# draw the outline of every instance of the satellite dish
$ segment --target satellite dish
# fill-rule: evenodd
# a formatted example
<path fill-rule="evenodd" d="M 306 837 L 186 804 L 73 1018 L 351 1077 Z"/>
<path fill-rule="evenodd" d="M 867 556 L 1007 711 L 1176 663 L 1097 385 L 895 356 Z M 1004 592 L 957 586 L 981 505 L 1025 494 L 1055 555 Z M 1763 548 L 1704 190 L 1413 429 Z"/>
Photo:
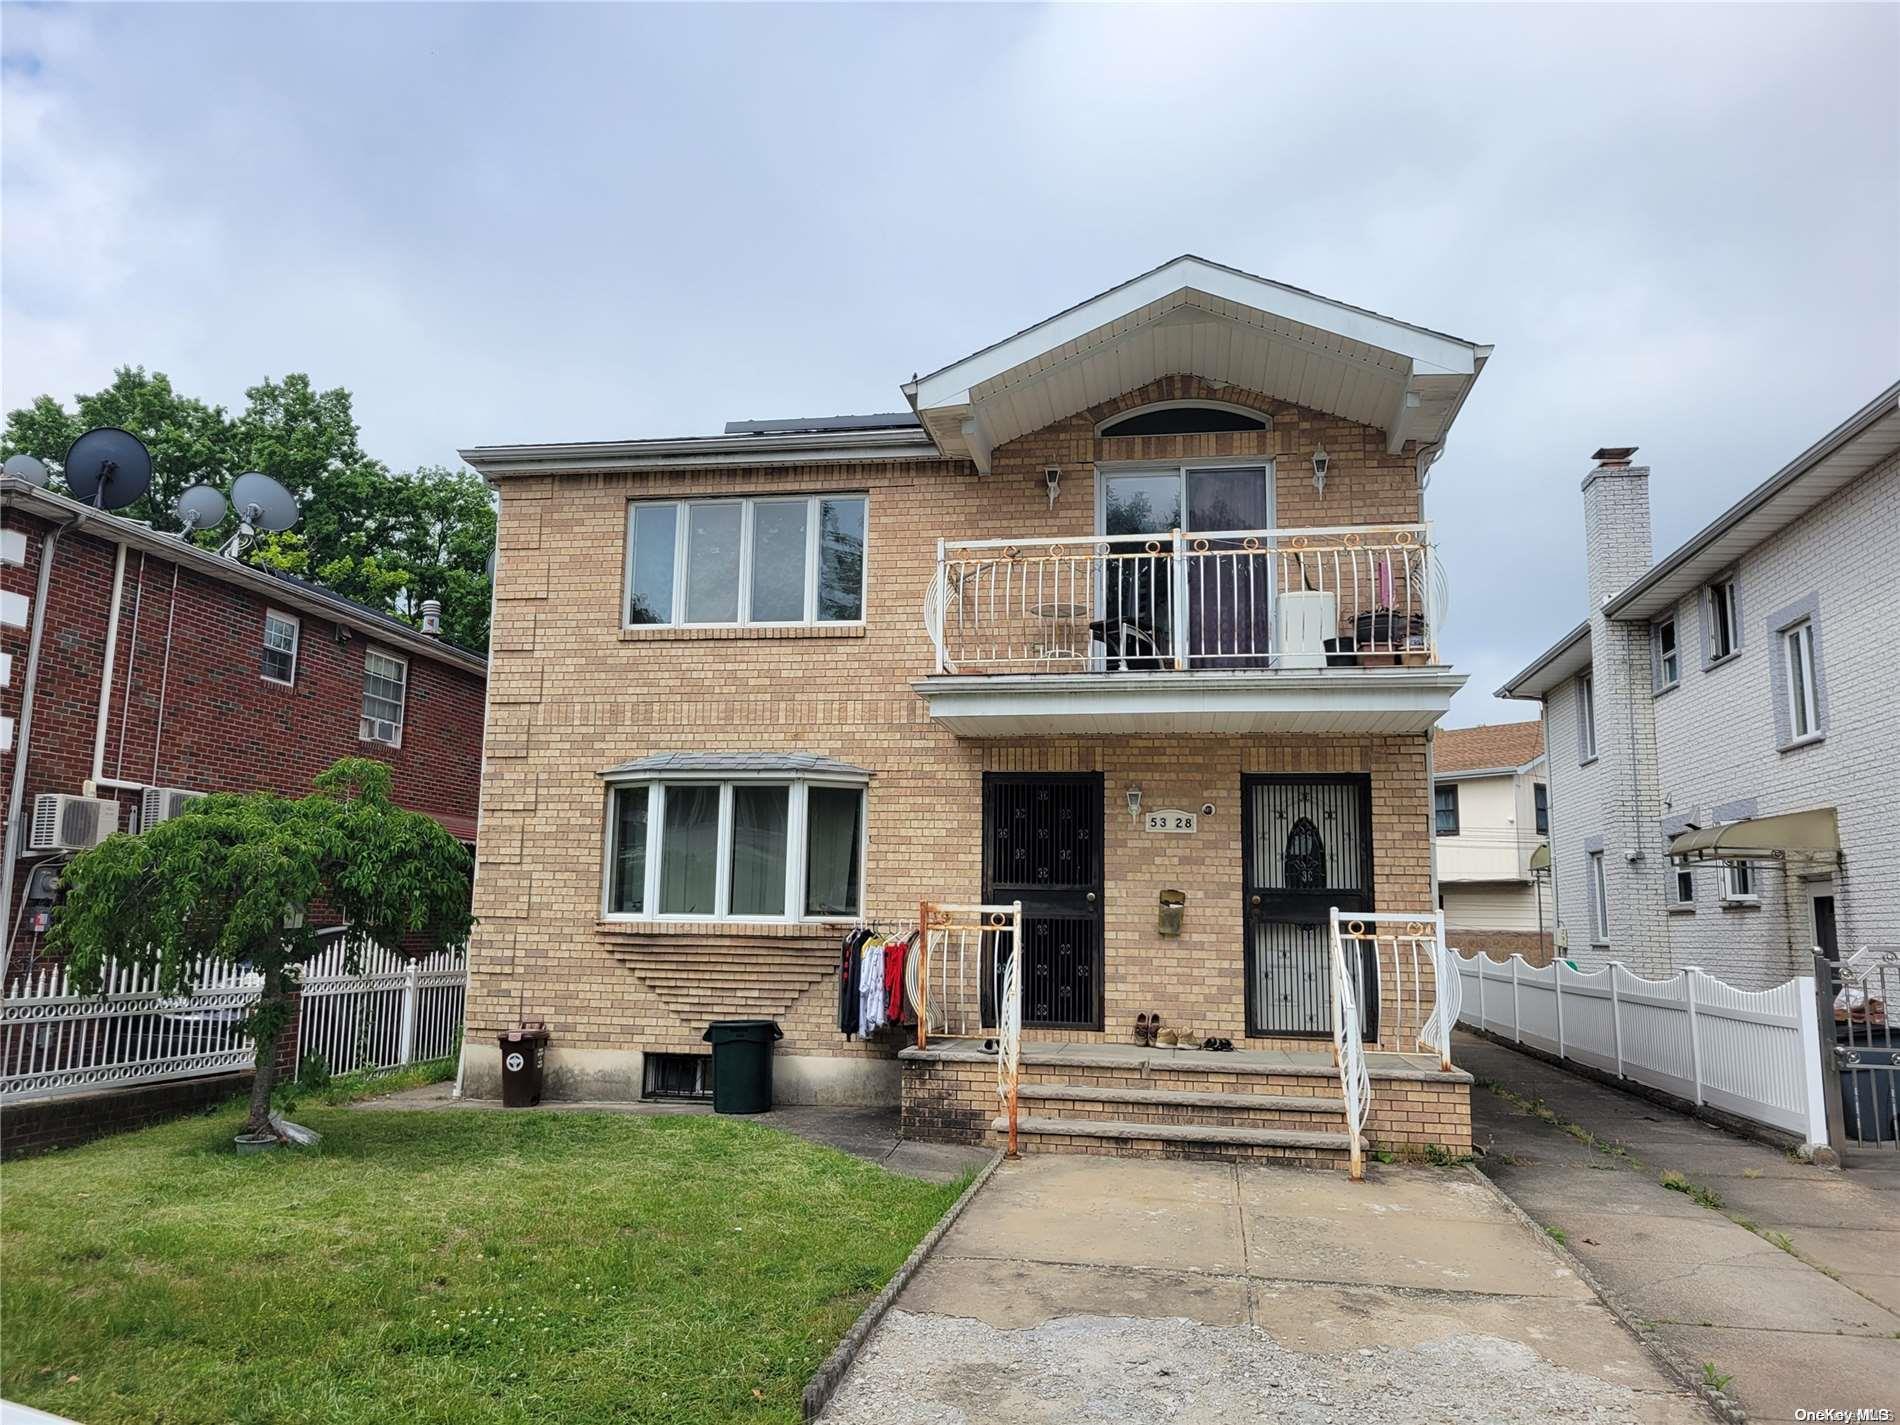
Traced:
<path fill-rule="evenodd" d="M 107 427 L 91 430 L 76 440 L 65 458 L 64 472 L 66 483 L 75 497 L 103 509 L 118 509 L 129 505 L 146 493 L 150 486 L 151 464 L 150 454 L 140 439 L 119 428 Z"/>
<path fill-rule="evenodd" d="M 173 512 L 183 526 L 183 533 L 187 535 L 194 531 L 212 527 L 223 521 L 228 508 L 225 496 L 214 487 L 199 483 L 184 491 L 174 505 Z"/>
<path fill-rule="evenodd" d="M 48 473 L 43 463 L 33 456 L 22 453 L 8 457 L 0 471 L 6 476 L 20 479 L 31 485 L 44 488 L 48 483 Z"/>
<path fill-rule="evenodd" d="M 300 512 L 294 498 L 286 488 L 269 476 L 256 472 L 246 472 L 237 476 L 231 488 L 231 502 L 243 524 L 273 532 L 287 530 L 298 521 Z"/>

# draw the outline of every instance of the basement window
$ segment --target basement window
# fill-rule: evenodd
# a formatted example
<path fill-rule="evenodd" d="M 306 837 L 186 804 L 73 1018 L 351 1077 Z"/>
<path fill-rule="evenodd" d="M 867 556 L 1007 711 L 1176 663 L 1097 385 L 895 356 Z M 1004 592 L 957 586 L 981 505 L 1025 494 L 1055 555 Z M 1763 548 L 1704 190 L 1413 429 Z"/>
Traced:
<path fill-rule="evenodd" d="M 711 1098 L 713 1077 L 711 1057 L 707 1055 L 663 1053 L 647 1053 L 644 1057 L 643 1097 L 647 1099 L 696 1100 Z"/>

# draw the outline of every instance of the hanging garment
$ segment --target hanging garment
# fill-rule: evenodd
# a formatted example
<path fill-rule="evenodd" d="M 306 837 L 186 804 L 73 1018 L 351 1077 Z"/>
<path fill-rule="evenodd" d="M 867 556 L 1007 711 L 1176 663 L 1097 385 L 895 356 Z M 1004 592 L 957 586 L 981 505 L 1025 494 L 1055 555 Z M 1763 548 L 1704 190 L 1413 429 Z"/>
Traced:
<path fill-rule="evenodd" d="M 904 984 L 904 969 L 907 952 L 912 936 L 896 937 L 885 946 L 883 973 L 886 996 L 886 1018 L 888 1022 L 903 1024 L 907 1020 Z"/>
<path fill-rule="evenodd" d="M 838 973 L 838 1029 L 846 1036 L 856 1035 L 859 1031 L 861 1000 L 858 984 L 858 949 L 869 933 L 862 928 L 852 928 L 843 935 Z"/>
<path fill-rule="evenodd" d="M 860 951 L 861 964 L 858 985 L 860 996 L 860 1034 L 867 1037 L 884 1024 L 886 1001 L 883 978 L 882 939 L 874 936 L 866 941 Z"/>

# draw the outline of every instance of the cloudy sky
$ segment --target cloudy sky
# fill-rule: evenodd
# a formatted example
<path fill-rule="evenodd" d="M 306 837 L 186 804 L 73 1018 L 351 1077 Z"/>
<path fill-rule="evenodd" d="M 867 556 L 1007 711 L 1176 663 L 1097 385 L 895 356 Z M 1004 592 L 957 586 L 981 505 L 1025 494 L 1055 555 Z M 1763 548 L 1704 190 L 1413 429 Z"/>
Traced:
<path fill-rule="evenodd" d="M 469 443 L 711 432 L 727 418 L 896 409 L 898 384 L 1186 250 L 1498 347 L 1433 476 L 1432 502 L 1455 592 L 1449 647 L 1471 679 L 1453 723 L 1526 715 L 1488 692 L 1583 615 L 1579 480 L 1598 444 L 1638 444 L 1652 467 L 1658 550 L 1667 550 L 1900 374 L 1900 7 L 1138 8 L 389 5 L 4 7 L 0 399 L 95 389 L 123 362 L 167 371 L 182 389 L 234 406 L 257 377 L 298 369 L 354 391 L 368 449 L 397 465 L 444 462 Z"/>

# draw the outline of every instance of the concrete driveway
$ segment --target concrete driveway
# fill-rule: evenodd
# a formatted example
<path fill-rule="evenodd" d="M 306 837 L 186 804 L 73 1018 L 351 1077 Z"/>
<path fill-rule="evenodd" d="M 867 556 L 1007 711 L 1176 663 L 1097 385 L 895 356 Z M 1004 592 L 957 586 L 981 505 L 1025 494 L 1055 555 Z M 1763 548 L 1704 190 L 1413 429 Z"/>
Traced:
<path fill-rule="evenodd" d="M 1314 1170 L 1043 1155 L 1001 1165 L 874 1333 L 822 1418 L 868 1425 L 1108 1421 L 1247 1422 L 1277 1418 L 1413 1424 L 1423 1421 L 1708 1421 L 1702 1402 L 1671 1383 L 1552 1249 L 1464 1170 L 1376 1167 L 1365 1184 Z"/>
<path fill-rule="evenodd" d="M 1474 1074 L 1473 1119 L 1486 1173 L 1540 1224 L 1556 1228 L 1592 1274 L 1689 1363 L 1706 1363 L 1752 1420 L 1793 1420 L 1831 1409 L 1900 1411 L 1900 1169 L 1825 1170 L 1492 1042 L 1460 1034 L 1455 1059 Z M 1679 1174 L 1687 1191 L 1671 1191 L 1660 1182 L 1664 1172 Z"/>

